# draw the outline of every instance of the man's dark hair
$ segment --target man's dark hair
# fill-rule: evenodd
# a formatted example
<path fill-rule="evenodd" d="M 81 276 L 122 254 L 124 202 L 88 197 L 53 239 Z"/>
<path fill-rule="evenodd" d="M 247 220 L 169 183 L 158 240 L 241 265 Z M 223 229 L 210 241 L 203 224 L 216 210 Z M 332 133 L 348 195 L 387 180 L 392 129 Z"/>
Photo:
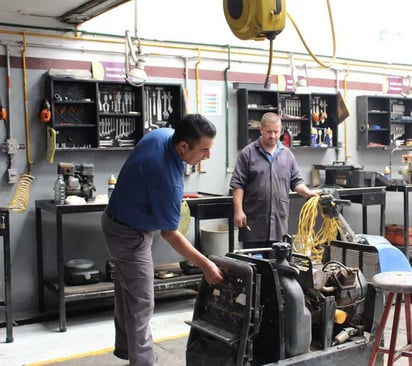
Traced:
<path fill-rule="evenodd" d="M 184 141 L 188 143 L 191 148 L 198 143 L 203 136 L 214 138 L 216 135 L 216 128 L 213 123 L 203 116 L 199 114 L 187 114 L 184 118 L 175 125 L 175 130 L 172 139 L 173 144 L 176 145 L 180 142 Z"/>

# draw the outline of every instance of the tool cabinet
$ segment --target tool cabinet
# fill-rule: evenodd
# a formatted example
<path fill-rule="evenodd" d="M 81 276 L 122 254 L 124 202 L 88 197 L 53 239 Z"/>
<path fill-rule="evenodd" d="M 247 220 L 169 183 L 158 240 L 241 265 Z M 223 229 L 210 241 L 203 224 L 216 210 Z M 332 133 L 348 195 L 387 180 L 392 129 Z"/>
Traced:
<path fill-rule="evenodd" d="M 273 90 L 240 88 L 237 91 L 238 115 L 238 149 L 242 149 L 246 145 L 260 136 L 260 122 L 262 115 L 268 112 L 273 112 L 279 114 L 282 119 L 283 133 L 287 130 L 291 138 L 291 143 L 289 147 L 294 148 L 304 147 L 321 148 L 335 147 L 337 144 L 338 119 L 337 94 L 322 94 L 300 95 L 293 93 Z M 329 143 L 327 136 L 331 138 Z"/>
<path fill-rule="evenodd" d="M 51 106 L 51 118 L 50 125 L 55 131 L 55 151 L 80 150 L 109 150 L 132 149 L 137 142 L 151 129 L 165 127 L 173 127 L 176 122 L 184 116 L 183 91 L 181 84 L 146 84 L 140 87 L 135 87 L 125 82 L 86 80 L 67 78 L 47 77 L 46 86 L 46 94 Z"/>
<path fill-rule="evenodd" d="M 399 97 L 371 96 L 357 96 L 356 101 L 357 111 L 356 111 L 358 134 L 358 148 L 383 148 L 395 145 L 407 148 L 412 148 L 412 100 L 407 98 Z"/>

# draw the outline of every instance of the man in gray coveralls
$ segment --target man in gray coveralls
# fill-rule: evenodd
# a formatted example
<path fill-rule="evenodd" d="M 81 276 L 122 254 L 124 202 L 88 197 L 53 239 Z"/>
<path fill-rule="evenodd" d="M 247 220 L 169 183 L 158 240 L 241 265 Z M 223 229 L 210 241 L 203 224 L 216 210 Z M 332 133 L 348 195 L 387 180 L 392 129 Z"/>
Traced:
<path fill-rule="evenodd" d="M 243 249 L 270 247 L 272 243 L 282 241 L 283 236 L 288 233 L 289 199 L 290 189 L 307 198 L 317 195 L 317 191 L 310 190 L 304 182 L 294 155 L 279 139 L 282 131 L 282 123 L 280 118 L 276 113 L 268 112 L 262 116 L 260 130 L 261 136 L 242 149 L 238 158 L 230 183 L 231 188 L 233 188 L 234 222 L 235 226 L 239 227 L 239 240 L 243 245 Z"/>

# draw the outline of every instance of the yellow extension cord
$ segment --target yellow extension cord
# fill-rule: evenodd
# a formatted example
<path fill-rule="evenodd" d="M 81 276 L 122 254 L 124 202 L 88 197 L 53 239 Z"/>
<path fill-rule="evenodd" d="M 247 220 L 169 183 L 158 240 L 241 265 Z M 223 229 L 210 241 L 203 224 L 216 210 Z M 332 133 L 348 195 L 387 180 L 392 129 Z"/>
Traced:
<path fill-rule="evenodd" d="M 15 193 L 12 199 L 9 204 L 8 208 L 15 212 L 22 212 L 26 210 L 29 201 L 32 184 L 34 177 L 28 174 L 22 174 L 19 178 L 19 180 L 17 184 Z"/>
<path fill-rule="evenodd" d="M 323 220 L 321 227 L 317 233 L 315 230 L 316 222 L 318 215 L 318 208 L 320 196 L 314 196 L 307 200 L 300 211 L 298 229 L 296 236 L 293 242 L 293 252 L 309 255 L 314 263 L 321 263 L 323 253 L 325 249 L 325 245 L 329 245 L 331 241 L 337 239 L 338 227 L 337 219 L 325 216 L 321 211 L 321 216 Z"/>

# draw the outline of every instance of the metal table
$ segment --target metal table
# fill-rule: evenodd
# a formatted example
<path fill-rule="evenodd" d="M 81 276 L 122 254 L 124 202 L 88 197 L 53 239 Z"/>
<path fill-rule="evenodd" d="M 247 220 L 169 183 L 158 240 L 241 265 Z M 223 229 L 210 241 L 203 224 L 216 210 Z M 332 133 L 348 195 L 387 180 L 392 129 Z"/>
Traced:
<path fill-rule="evenodd" d="M 65 286 L 64 279 L 64 256 L 63 233 L 63 215 L 87 212 L 100 212 L 105 209 L 106 204 L 63 205 L 55 205 L 52 200 L 35 200 L 36 231 L 38 271 L 38 290 L 39 312 L 45 312 L 45 287 L 57 294 L 59 307 L 59 327 L 62 332 L 66 331 L 66 302 L 94 298 L 112 296 L 113 292 L 113 284 L 109 282 L 92 285 L 82 286 Z M 44 276 L 44 267 L 43 262 L 44 258 L 42 218 L 42 211 L 55 215 L 56 229 L 56 250 L 57 252 L 56 261 L 57 279 L 46 279 Z"/>
<path fill-rule="evenodd" d="M 367 207 L 371 205 L 380 205 L 380 235 L 383 236 L 385 231 L 385 218 L 386 196 L 386 190 L 384 186 L 379 187 L 371 187 L 349 188 L 338 189 L 339 194 L 342 199 L 348 199 L 353 203 L 362 204 L 362 223 L 363 233 L 366 234 L 368 233 Z"/>
<path fill-rule="evenodd" d="M 227 218 L 229 227 L 229 252 L 234 252 L 234 231 L 233 208 L 233 200 L 232 196 L 226 196 L 212 195 L 205 193 L 199 193 L 202 197 L 194 198 L 187 198 L 186 200 L 190 209 L 191 216 L 194 217 L 195 245 L 196 249 L 201 250 L 200 245 L 200 220 L 209 219 Z"/>
<path fill-rule="evenodd" d="M 334 191 L 338 192 L 340 198 L 349 200 L 353 203 L 362 204 L 362 229 L 365 234 L 368 232 L 367 207 L 371 205 L 380 205 L 380 235 L 384 236 L 385 226 L 385 204 L 386 190 L 384 186 L 379 187 L 369 187 L 349 188 L 345 188 L 325 187 L 326 189 L 330 189 Z M 293 191 L 290 195 L 291 198 L 297 198 L 302 197 Z"/>
<path fill-rule="evenodd" d="M 102 282 L 80 286 L 65 286 L 64 279 L 64 254 L 63 231 L 63 216 L 69 214 L 100 212 L 104 211 L 106 204 L 99 204 L 91 203 L 80 205 L 55 205 L 52 200 L 35 200 L 35 206 L 38 272 L 38 280 L 39 312 L 45 312 L 45 288 L 49 289 L 58 296 L 59 312 L 59 327 L 62 332 L 66 331 L 66 303 L 72 301 L 109 297 L 113 296 L 113 282 Z M 200 250 L 200 219 L 229 218 L 229 249 L 233 252 L 234 244 L 234 231 L 233 218 L 232 197 L 226 196 L 203 195 L 204 197 L 187 199 L 191 213 L 195 221 L 195 247 Z M 56 265 L 57 277 L 50 279 L 44 278 L 44 253 L 42 220 L 43 212 L 49 213 L 55 216 L 56 230 Z M 161 280 L 155 279 L 155 291 L 161 291 L 180 288 L 195 288 L 200 282 L 202 274 L 192 274 Z"/>
<path fill-rule="evenodd" d="M 12 309 L 12 305 L 11 272 L 11 259 L 10 246 L 9 213 L 8 209 L 0 208 L 0 235 L 3 239 L 3 253 L 4 275 L 4 301 L 0 301 L 0 306 L 4 307 L 5 311 L 6 327 L 6 342 L 9 343 L 13 342 L 13 324 Z"/>

